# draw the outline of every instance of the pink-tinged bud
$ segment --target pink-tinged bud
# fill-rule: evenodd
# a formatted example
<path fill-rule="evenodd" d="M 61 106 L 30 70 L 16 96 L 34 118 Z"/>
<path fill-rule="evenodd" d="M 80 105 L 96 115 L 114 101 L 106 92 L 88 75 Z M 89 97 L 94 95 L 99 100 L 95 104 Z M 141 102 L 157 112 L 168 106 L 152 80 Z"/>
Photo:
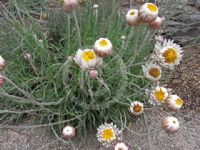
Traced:
<path fill-rule="evenodd" d="M 5 68 L 6 64 L 4 59 L 1 55 L 0 58 L 0 71 L 1 71 Z"/>
<path fill-rule="evenodd" d="M 89 73 L 90 78 L 92 79 L 96 79 L 98 76 L 98 71 L 96 70 L 91 70 Z"/>
<path fill-rule="evenodd" d="M 157 36 L 155 36 L 155 41 L 161 43 L 165 42 L 164 41 L 164 40 L 163 36 L 159 35 Z"/>
<path fill-rule="evenodd" d="M 75 60 L 74 59 L 73 56 L 68 56 L 67 59 L 67 61 L 71 62 Z"/>
<path fill-rule="evenodd" d="M 29 60 L 31 59 L 31 54 L 26 52 L 23 54 L 24 59 Z"/>
<path fill-rule="evenodd" d="M 64 10 L 68 12 L 73 10 L 78 4 L 78 1 L 76 0 L 64 0 L 64 5 L 63 3 Z"/>
<path fill-rule="evenodd" d="M 150 27 L 154 29 L 159 29 L 164 21 L 165 21 L 165 17 L 163 16 L 164 17 L 159 17 L 159 15 L 156 19 L 156 20 L 149 24 Z"/>
<path fill-rule="evenodd" d="M 4 82 L 4 78 L 0 75 L 0 87 L 3 87 Z"/>
<path fill-rule="evenodd" d="M 62 133 L 64 139 L 68 140 L 74 138 L 76 134 L 75 128 L 69 125 L 67 125 L 67 126 L 63 128 Z"/>

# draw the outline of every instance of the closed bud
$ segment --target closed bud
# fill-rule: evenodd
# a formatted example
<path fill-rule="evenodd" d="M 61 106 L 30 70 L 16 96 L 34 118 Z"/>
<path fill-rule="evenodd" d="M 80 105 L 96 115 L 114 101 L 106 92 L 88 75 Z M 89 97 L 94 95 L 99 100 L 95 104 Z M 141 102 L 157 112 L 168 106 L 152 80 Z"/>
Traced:
<path fill-rule="evenodd" d="M 64 5 L 63 3 L 64 10 L 68 12 L 73 10 L 78 4 L 78 1 L 76 0 L 64 0 Z"/>
<path fill-rule="evenodd" d="M 91 70 L 89 73 L 90 78 L 92 79 L 96 79 L 98 76 L 98 71 L 96 70 Z"/>
<path fill-rule="evenodd" d="M 157 20 L 152 21 L 154 22 L 149 23 L 149 26 L 154 29 L 159 29 L 164 21 L 165 21 L 165 17 L 159 17 L 159 16 L 155 19 Z"/>

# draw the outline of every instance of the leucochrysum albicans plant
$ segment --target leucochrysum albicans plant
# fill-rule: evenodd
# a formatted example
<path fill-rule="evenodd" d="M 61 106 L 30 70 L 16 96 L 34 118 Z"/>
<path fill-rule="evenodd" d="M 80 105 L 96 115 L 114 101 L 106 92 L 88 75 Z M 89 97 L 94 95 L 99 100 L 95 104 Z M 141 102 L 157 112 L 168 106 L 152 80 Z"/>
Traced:
<path fill-rule="evenodd" d="M 39 20 L 32 14 L 36 9 L 30 13 L 24 6 L 13 1 L 5 7 L 4 19 L 2 23 L 1 34 L 1 40 L 4 41 L 1 47 L 0 68 L 1 73 L 0 80 L 0 99 L 5 104 L 1 111 L 3 121 L 1 118 L 2 127 L 10 127 L 5 125 L 10 120 L 16 119 L 25 114 L 35 114 L 42 124 L 34 125 L 29 127 L 46 126 L 50 126 L 57 137 L 61 140 L 70 142 L 75 135 L 80 135 L 84 132 L 87 135 L 86 129 L 97 130 L 97 139 L 102 145 L 115 150 L 123 149 L 128 150 L 131 146 L 124 142 L 121 135 L 124 129 L 130 130 L 127 125 L 135 115 L 142 116 L 150 105 L 165 105 L 171 110 L 176 111 L 181 108 L 183 101 L 179 96 L 172 94 L 171 90 L 161 84 L 162 72 L 166 69 L 173 69 L 180 63 L 182 56 L 182 48 L 172 40 L 164 39 L 160 36 L 154 38 L 155 34 L 164 21 L 164 17 L 159 17 L 159 9 L 154 3 L 145 3 L 132 8 L 125 13 L 119 10 L 119 6 L 115 2 L 111 2 L 95 4 L 88 2 L 79 4 L 77 0 L 64 0 L 62 4 L 50 4 L 44 11 L 46 20 L 41 20 L 41 14 Z M 162 126 L 167 133 L 173 133 L 178 130 L 179 125 L 178 120 L 173 117 L 167 117 L 162 122 Z M 10 11 L 17 9 L 17 14 Z M 12 116 L 12 119 L 7 116 Z"/>

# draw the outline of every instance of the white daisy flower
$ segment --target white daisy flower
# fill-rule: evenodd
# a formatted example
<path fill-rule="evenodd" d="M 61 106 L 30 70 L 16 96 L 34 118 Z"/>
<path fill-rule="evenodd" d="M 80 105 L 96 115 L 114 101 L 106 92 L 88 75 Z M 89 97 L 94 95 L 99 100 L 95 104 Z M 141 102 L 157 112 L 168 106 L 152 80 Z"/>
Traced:
<path fill-rule="evenodd" d="M 160 63 L 163 66 L 168 68 L 173 69 L 174 66 L 180 64 L 180 61 L 182 57 L 182 48 L 178 45 L 173 42 L 173 40 L 167 40 L 165 39 L 163 43 L 164 44 L 162 44 L 158 42 L 155 45 L 155 51 L 157 55 L 156 57 L 155 55 L 155 59 L 157 59 Z"/>
<path fill-rule="evenodd" d="M 105 145 L 107 144 L 111 144 L 112 142 L 117 140 L 119 137 L 121 133 L 121 131 L 116 127 L 117 126 L 112 124 L 114 123 L 107 124 L 109 123 L 105 123 L 105 124 L 100 125 L 97 130 L 98 131 L 97 136 L 98 141 Z"/>
<path fill-rule="evenodd" d="M 152 3 L 146 3 L 140 7 L 139 14 L 140 19 L 145 22 L 152 22 L 157 18 L 158 14 L 158 9 L 156 5 Z"/>
<path fill-rule="evenodd" d="M 173 117 L 167 117 L 162 120 L 162 127 L 165 131 L 167 133 L 173 133 L 177 131 L 179 127 L 179 123 L 178 119 L 172 116 Z"/>
<path fill-rule="evenodd" d="M 94 69 L 99 65 L 101 64 L 103 60 L 101 60 L 103 59 L 97 56 L 96 55 L 93 50 L 94 49 L 87 49 L 83 50 L 79 49 L 76 54 L 75 58 L 74 59 L 76 63 L 77 64 L 78 64 L 81 69 L 86 69 L 90 70 Z"/>
<path fill-rule="evenodd" d="M 0 54 L 0 71 L 2 71 L 5 67 L 6 63 L 5 65 L 5 60 L 4 59 Z"/>
<path fill-rule="evenodd" d="M 138 101 L 135 101 L 131 103 L 130 109 L 131 113 L 135 115 L 139 115 L 142 114 L 143 110 L 143 103 L 142 103 Z"/>
<path fill-rule="evenodd" d="M 157 81 L 161 78 L 161 74 L 162 70 L 161 72 L 161 67 L 155 64 L 153 64 L 152 62 L 148 64 L 147 63 L 144 67 L 142 64 L 143 71 L 145 76 L 149 79 L 153 81 Z"/>
<path fill-rule="evenodd" d="M 74 137 L 76 133 L 75 128 L 71 126 L 67 125 L 69 126 L 64 127 L 62 131 L 63 138 L 68 139 L 70 139 Z"/>
<path fill-rule="evenodd" d="M 175 111 L 180 109 L 182 107 L 183 103 L 183 101 L 179 96 L 175 95 L 169 95 L 167 99 L 166 100 L 167 107 L 171 110 Z"/>
<path fill-rule="evenodd" d="M 95 52 L 97 56 L 101 57 L 105 57 L 111 55 L 112 53 L 112 48 L 113 48 L 112 44 L 110 40 L 106 38 L 101 38 L 97 40 L 94 45 L 94 52 Z"/>
<path fill-rule="evenodd" d="M 129 150 L 129 149 L 128 145 L 123 142 L 119 142 L 115 144 L 114 149 L 115 150 Z"/>
<path fill-rule="evenodd" d="M 128 11 L 126 15 L 126 21 L 130 26 L 137 25 L 139 22 L 139 17 L 138 10 L 136 9 L 132 9 Z"/>
<path fill-rule="evenodd" d="M 168 90 L 166 88 L 159 86 L 156 87 L 151 91 L 150 96 L 150 103 L 154 105 L 157 104 L 159 104 L 164 103 L 169 94 L 168 95 Z"/>

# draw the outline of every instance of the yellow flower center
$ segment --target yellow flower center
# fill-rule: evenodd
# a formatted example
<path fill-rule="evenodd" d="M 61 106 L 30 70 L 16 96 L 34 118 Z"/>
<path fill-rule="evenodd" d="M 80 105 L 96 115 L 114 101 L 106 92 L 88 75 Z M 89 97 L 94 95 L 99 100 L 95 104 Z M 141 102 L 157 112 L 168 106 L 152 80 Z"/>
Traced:
<path fill-rule="evenodd" d="M 131 11 L 130 14 L 132 16 L 136 13 L 133 11 Z"/>
<path fill-rule="evenodd" d="M 160 70 L 157 68 L 151 68 L 148 73 L 150 73 L 148 74 L 155 78 L 158 78 L 160 75 Z"/>
<path fill-rule="evenodd" d="M 106 40 L 102 39 L 100 42 L 100 45 L 103 46 L 107 46 L 108 44 Z"/>
<path fill-rule="evenodd" d="M 114 137 L 114 134 L 112 129 L 110 128 L 108 129 L 106 129 L 102 131 L 102 137 L 103 139 L 108 141 L 109 140 Z"/>
<path fill-rule="evenodd" d="M 182 104 L 182 100 L 179 98 L 178 97 L 175 101 L 175 104 L 179 106 L 183 105 Z"/>
<path fill-rule="evenodd" d="M 118 148 L 118 150 L 124 150 L 122 148 Z"/>
<path fill-rule="evenodd" d="M 165 92 L 162 91 L 162 89 L 158 90 L 157 89 L 154 93 L 154 95 L 157 101 L 161 102 L 164 101 L 165 96 Z"/>
<path fill-rule="evenodd" d="M 142 110 L 142 106 L 141 106 L 138 104 L 133 107 L 134 112 L 140 112 Z"/>
<path fill-rule="evenodd" d="M 93 59 L 94 59 L 95 55 L 94 52 L 90 51 L 85 51 L 87 52 L 83 52 L 82 55 L 83 60 L 85 60 L 87 62 Z"/>
<path fill-rule="evenodd" d="M 158 8 L 157 9 L 156 5 L 152 4 L 147 4 L 147 8 L 152 12 L 157 12 Z"/>
<path fill-rule="evenodd" d="M 168 48 L 163 54 L 164 59 L 165 57 L 165 62 L 171 64 L 172 64 L 176 61 L 177 57 L 177 55 L 176 50 L 172 48 Z"/>

